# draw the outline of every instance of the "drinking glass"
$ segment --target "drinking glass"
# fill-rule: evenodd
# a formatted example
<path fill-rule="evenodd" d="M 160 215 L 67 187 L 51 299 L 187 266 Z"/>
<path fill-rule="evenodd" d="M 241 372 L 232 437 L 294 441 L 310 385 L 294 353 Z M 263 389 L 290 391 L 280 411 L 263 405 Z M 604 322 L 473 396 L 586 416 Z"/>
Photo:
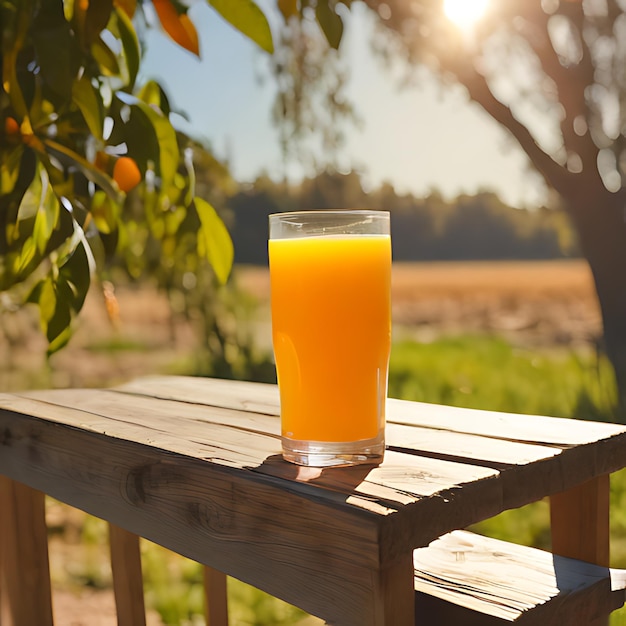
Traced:
<path fill-rule="evenodd" d="M 390 215 L 385 211 L 352 210 L 319 210 L 272 214 L 269 218 L 269 255 L 273 344 L 280 397 L 283 458 L 300 465 L 321 467 L 381 462 L 384 451 L 385 408 L 391 335 L 391 307 L 390 302 L 391 260 Z"/>

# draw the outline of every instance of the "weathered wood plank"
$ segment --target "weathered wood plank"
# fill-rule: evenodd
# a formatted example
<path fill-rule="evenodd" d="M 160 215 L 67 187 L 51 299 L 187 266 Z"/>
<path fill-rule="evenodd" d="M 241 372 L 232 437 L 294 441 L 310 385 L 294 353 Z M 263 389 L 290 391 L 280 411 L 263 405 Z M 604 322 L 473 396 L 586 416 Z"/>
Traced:
<path fill-rule="evenodd" d="M 212 409 L 192 404 L 134 397 L 101 390 L 56 390 L 49 392 L 33 392 L 24 397 L 14 394 L 0 397 L 0 405 L 19 412 L 113 437 L 139 441 L 152 446 L 235 466 L 259 464 L 268 456 L 280 454 L 280 443 L 277 436 L 263 431 L 237 427 L 237 418 L 241 415 L 234 411 L 217 408 Z M 232 425 L 223 425 L 231 421 Z"/>
<path fill-rule="evenodd" d="M 410 426 L 389 422 L 386 426 L 386 443 L 389 448 L 402 452 L 427 454 L 442 458 L 451 458 L 462 459 L 469 463 L 474 463 L 501 469 L 517 465 L 524 465 L 559 455 L 561 451 L 560 447 L 526 443 L 463 433 L 456 433 L 451 431 L 417 426 Z"/>
<path fill-rule="evenodd" d="M 387 400 L 387 423 L 404 424 L 478 435 L 495 439 L 561 446 L 565 447 L 611 437 L 625 432 L 622 426 L 598 422 L 553 418 L 546 420 L 544 416 L 538 416 L 478 410 L 394 399 Z M 124 392 L 236 409 L 279 416 L 279 397 L 276 385 L 239 382 L 177 376 L 144 377 L 116 388 Z"/>
<path fill-rule="evenodd" d="M 52 626 L 53 620 L 47 537 L 47 529 L 45 519 L 45 494 L 27 486 L 0 475 L 0 623 L 4 626 Z"/>
<path fill-rule="evenodd" d="M 588 624 L 623 605 L 625 597 L 623 571 L 616 572 L 604 567 L 553 555 L 548 552 L 480 536 L 464 531 L 455 531 L 414 552 L 416 603 L 417 618 L 422 613 L 426 623 L 432 626 L 446 626 L 453 623 L 484 624 L 500 624 L 511 623 L 542 626 L 569 624 Z M 437 598 L 444 603 L 434 603 L 431 598 Z"/>
<path fill-rule="evenodd" d="M 116 390 L 126 393 L 207 405 L 275 416 L 279 416 L 279 397 L 276 385 L 268 384 L 182 376 L 150 376 L 137 379 L 125 384 L 115 387 Z"/>
<path fill-rule="evenodd" d="M 112 574 L 118 626 L 146 626 L 145 607 L 139 537 L 114 524 L 109 524 L 109 536 Z"/>
<path fill-rule="evenodd" d="M 32 415 L 116 438 L 122 438 L 219 464 L 250 469 L 256 472 L 295 481 L 304 486 L 327 489 L 339 494 L 338 502 L 345 504 L 349 496 L 351 504 L 373 510 L 377 507 L 383 515 L 398 510 L 399 506 L 454 489 L 459 485 L 497 476 L 497 471 L 477 465 L 465 466 L 448 461 L 388 452 L 382 466 L 332 470 L 298 467 L 282 461 L 276 438 L 250 429 L 248 424 L 242 430 L 237 424 L 237 413 L 232 417 L 233 427 L 222 424 L 230 418 L 233 411 L 217 408 L 217 422 L 210 422 L 206 410 L 200 406 L 149 398 L 134 398 L 106 391 L 64 390 L 60 392 L 35 392 L 26 397 L 12 396 L 0 400 L 5 407 Z M 500 505 L 500 491 L 494 492 L 487 483 L 475 486 L 485 490 L 483 501 L 489 513 Z"/>

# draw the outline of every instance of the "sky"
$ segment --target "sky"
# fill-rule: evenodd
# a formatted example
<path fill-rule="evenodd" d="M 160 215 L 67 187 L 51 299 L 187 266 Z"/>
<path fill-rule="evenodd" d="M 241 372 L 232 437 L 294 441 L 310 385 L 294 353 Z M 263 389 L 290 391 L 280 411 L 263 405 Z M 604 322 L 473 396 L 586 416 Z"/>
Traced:
<path fill-rule="evenodd" d="M 507 205 L 531 208 L 547 201 L 543 182 L 531 170 L 526 157 L 508 134 L 475 104 L 468 101 L 462 87 L 443 88 L 425 72 L 412 88 L 401 88 L 397 75 L 373 56 L 369 48 L 370 19 L 364 9 L 355 4 L 340 47 L 350 71 L 348 93 L 362 121 L 361 126 L 347 125 L 346 130 L 347 141 L 340 153 L 339 163 L 342 170 L 358 169 L 366 186 L 375 187 L 387 180 L 400 192 L 426 195 L 436 188 L 449 200 L 460 194 L 472 194 L 482 190 L 495 191 Z M 271 78 L 267 72 L 265 54 L 228 24 L 207 5 L 199 2 L 189 12 L 199 32 L 201 60 L 180 48 L 154 28 L 148 34 L 141 78 L 155 78 L 163 84 L 174 107 L 185 112 L 189 120 L 181 125 L 195 136 L 208 140 L 217 156 L 228 159 L 235 180 L 251 183 L 262 172 L 277 180 L 282 179 L 284 172 L 277 131 L 272 125 L 271 114 L 274 92 Z M 293 163 L 287 173 L 295 181 L 306 172 Z"/>

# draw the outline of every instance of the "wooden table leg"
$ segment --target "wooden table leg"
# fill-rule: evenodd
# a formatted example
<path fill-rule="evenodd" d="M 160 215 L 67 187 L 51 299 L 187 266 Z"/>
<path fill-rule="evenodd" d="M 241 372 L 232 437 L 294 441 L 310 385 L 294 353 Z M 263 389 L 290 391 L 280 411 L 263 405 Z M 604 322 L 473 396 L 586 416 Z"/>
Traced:
<path fill-rule="evenodd" d="M 205 603 L 205 613 L 207 626 L 228 626 L 227 578 L 225 574 L 217 570 L 205 566 L 203 569 L 204 581 Z"/>
<path fill-rule="evenodd" d="M 414 570 L 412 551 L 404 558 L 400 559 L 395 563 L 381 572 L 380 579 L 380 612 L 375 623 L 387 626 L 413 626 L 420 623 L 416 620 L 415 611 Z"/>
<path fill-rule="evenodd" d="M 589 562 L 608 567 L 610 559 L 609 527 L 610 481 L 609 475 L 604 475 L 593 479 L 565 492 L 553 495 L 550 500 L 552 543 L 552 551 L 556 554 Z M 593 621 L 593 626 L 602 626 L 608 624 L 608 617 Z"/>
<path fill-rule="evenodd" d="M 45 494 L 0 475 L 0 623 L 4 626 L 53 626 L 52 604 L 45 509 Z"/>
<path fill-rule="evenodd" d="M 109 534 L 112 571 L 118 626 L 145 626 L 146 621 L 139 537 L 113 524 L 109 524 Z"/>
<path fill-rule="evenodd" d="M 414 626 L 423 624 L 427 626 L 428 621 L 423 621 L 415 611 L 414 570 L 412 552 L 405 558 L 400 559 L 383 570 L 374 571 L 370 570 L 363 570 L 363 583 L 372 589 L 367 597 L 363 599 L 360 615 L 338 612 L 335 617 L 330 619 L 321 615 L 326 621 L 326 626 L 362 626 L 366 624 L 370 626 Z M 374 588 L 370 587 L 374 581 Z"/>

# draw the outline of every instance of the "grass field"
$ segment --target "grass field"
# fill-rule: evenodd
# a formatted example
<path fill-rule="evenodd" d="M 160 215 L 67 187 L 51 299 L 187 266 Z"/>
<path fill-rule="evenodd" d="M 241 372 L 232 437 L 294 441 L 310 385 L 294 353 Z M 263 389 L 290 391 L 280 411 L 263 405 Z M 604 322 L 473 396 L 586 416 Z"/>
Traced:
<path fill-rule="evenodd" d="M 394 342 L 390 370 L 390 395 L 422 401 L 522 413 L 534 413 L 593 419 L 611 419 L 614 393 L 609 368 L 595 348 L 600 329 L 597 304 L 586 264 L 577 261 L 524 263 L 452 263 L 395 265 L 393 277 Z M 188 373 L 196 341 L 188 326 L 179 320 L 172 323 L 166 301 L 152 289 L 134 290 L 119 288 L 120 326 L 112 329 L 97 293 L 91 295 L 73 342 L 45 366 L 43 342 L 36 332 L 36 322 L 30 312 L 2 316 L 0 351 L 8 356 L 0 365 L 0 390 L 40 386 L 100 386 L 117 383 L 139 375 L 165 372 Z M 51 540 L 51 560 L 62 616 L 58 624 L 93 624 L 93 608 L 102 602 L 98 626 L 114 625 L 103 522 L 49 502 L 49 514 L 55 530 Z M 150 624 L 200 624 L 201 596 L 200 567 L 144 541 L 143 548 L 148 602 L 153 610 Z M 307 618 L 301 613 L 233 580 L 229 587 L 232 605 L 231 626 L 294 624 Z M 504 514 L 479 525 L 478 530 L 513 541 L 546 547 L 549 542 L 547 504 L 542 502 Z M 235 283 L 256 305 L 254 316 L 236 321 L 251 332 L 262 350 L 270 350 L 267 270 L 246 267 L 235 269 Z M 612 483 L 612 528 L 613 566 L 626 567 L 626 474 L 620 473 Z M 89 620 L 71 597 L 78 588 L 89 594 Z M 612 617 L 612 626 L 626 624 L 626 616 L 621 611 Z"/>

